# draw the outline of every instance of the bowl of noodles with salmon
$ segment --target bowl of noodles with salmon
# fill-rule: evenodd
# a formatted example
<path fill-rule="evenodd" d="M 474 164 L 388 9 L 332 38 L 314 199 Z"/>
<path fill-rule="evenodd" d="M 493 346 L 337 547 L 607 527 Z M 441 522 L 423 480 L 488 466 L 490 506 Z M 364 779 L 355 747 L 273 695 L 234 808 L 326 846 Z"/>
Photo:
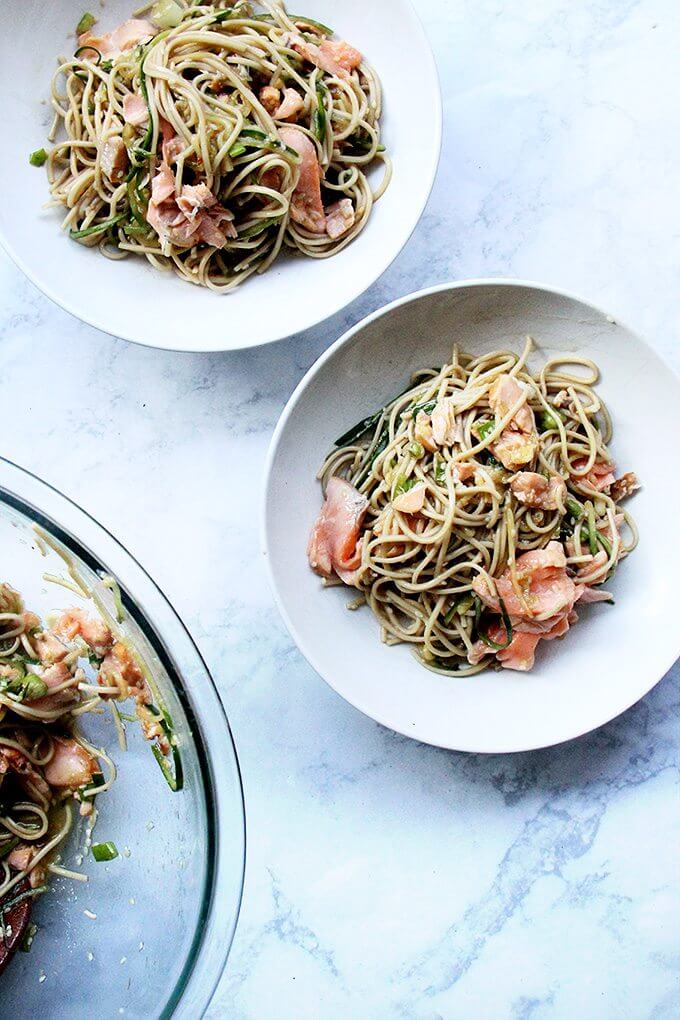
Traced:
<path fill-rule="evenodd" d="M 339 6 L 316 0 L 298 14 L 281 0 L 154 0 L 136 7 L 124 0 L 90 10 L 78 4 L 6 6 L 0 14 L 3 59 L 14 82 L 13 101 L 7 105 L 9 149 L 0 177 L 6 199 L 0 210 L 0 238 L 16 261 L 48 295 L 84 320 L 115 335 L 155 346 L 188 350 L 220 350 L 264 344 L 312 326 L 345 306 L 370 285 L 396 256 L 417 223 L 433 182 L 441 139 L 441 103 L 432 54 L 409 0 L 366 4 L 356 0 Z M 409 50 L 409 75 L 403 75 L 402 53 Z"/>
<path fill-rule="evenodd" d="M 670 667 L 679 653 L 670 589 L 680 554 L 666 542 L 656 514 L 663 503 L 680 495 L 677 476 L 670 477 L 657 436 L 673 434 L 678 424 L 678 380 L 644 342 L 611 317 L 562 292 L 509 280 L 445 285 L 399 300 L 352 329 L 311 368 L 286 408 L 272 443 L 265 501 L 265 547 L 277 599 L 292 635 L 311 664 L 344 698 L 381 723 L 417 739 L 452 749 L 483 751 L 525 750 L 571 739 L 611 719 L 640 698 Z"/>

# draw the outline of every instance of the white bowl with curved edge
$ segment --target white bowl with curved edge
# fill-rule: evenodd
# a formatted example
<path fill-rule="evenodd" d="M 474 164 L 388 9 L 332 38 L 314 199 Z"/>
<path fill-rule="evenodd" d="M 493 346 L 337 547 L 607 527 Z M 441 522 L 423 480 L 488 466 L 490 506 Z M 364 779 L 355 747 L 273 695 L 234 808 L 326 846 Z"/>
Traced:
<path fill-rule="evenodd" d="M 403 734 L 436 746 L 475 752 L 510 752 L 544 747 L 579 736 L 612 719 L 640 699 L 663 677 L 680 652 L 674 584 L 680 570 L 680 546 L 670 540 L 662 516 L 680 504 L 680 479 L 668 460 L 668 438 L 680 432 L 680 385 L 674 373 L 646 343 L 612 317 L 567 293 L 528 283 L 508 281 L 475 281 L 441 285 L 403 298 L 368 317 L 340 338 L 306 374 L 287 404 L 272 440 L 266 477 L 263 541 L 276 599 L 289 630 L 306 659 L 337 693 L 373 719 Z M 555 352 L 573 352 L 593 359 L 603 372 L 597 388 L 612 413 L 614 431 L 611 449 L 621 470 L 636 470 L 643 487 L 627 504 L 640 529 L 640 546 L 621 565 L 610 583 L 617 604 L 585 606 L 564 641 L 542 642 L 531 673 L 486 671 L 468 678 L 450 679 L 423 668 L 406 645 L 381 645 L 377 622 L 367 608 L 348 613 L 351 591 L 345 588 L 324 589 L 307 564 L 306 547 L 309 532 L 321 506 L 321 489 L 314 476 L 337 436 L 402 390 L 414 370 L 448 361 L 453 341 L 474 354 L 509 347 L 519 352 L 528 333 L 538 345 L 529 362 L 535 368 Z"/>
<path fill-rule="evenodd" d="M 384 89 L 383 139 L 395 167 L 390 187 L 375 206 L 363 232 L 336 256 L 322 260 L 282 255 L 265 274 L 250 279 L 230 293 L 221 295 L 178 279 L 174 273 L 157 271 L 141 257 L 114 262 L 68 238 L 60 228 L 61 211 L 42 209 L 49 196 L 45 171 L 28 165 L 29 153 L 45 145 L 51 120 L 50 83 L 57 56 L 74 50 L 74 29 L 85 7 L 80 0 L 46 5 L 38 0 L 0 4 L 0 52 L 5 73 L 3 116 L 5 144 L 0 169 L 0 241 L 20 268 L 45 294 L 75 316 L 108 333 L 157 348 L 198 351 L 228 350 L 265 344 L 309 328 L 342 309 L 369 287 L 398 255 L 419 220 L 434 181 L 441 143 L 441 99 L 435 64 L 426 36 L 409 0 L 343 0 L 310 0 L 289 8 L 328 24 L 362 51 L 379 74 Z M 103 30 L 115 27 L 138 6 L 131 0 L 110 0 L 96 13 Z M 378 182 L 383 169 L 379 163 L 372 181 Z M 408 52 L 409 74 L 404 73 L 404 52 Z"/>

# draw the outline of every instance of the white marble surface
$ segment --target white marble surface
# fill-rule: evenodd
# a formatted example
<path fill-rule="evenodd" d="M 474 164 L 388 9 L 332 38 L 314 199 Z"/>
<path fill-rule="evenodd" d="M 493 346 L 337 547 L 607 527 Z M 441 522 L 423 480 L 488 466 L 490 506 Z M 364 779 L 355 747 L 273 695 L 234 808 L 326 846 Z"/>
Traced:
<path fill-rule="evenodd" d="M 676 0 L 417 0 L 439 60 L 445 104 L 445 137 L 440 174 L 424 218 L 404 253 L 365 297 L 321 328 L 268 349 L 222 356 L 183 356 L 135 348 L 84 327 L 44 299 L 3 256 L 0 260 L 0 359 L 4 454 L 41 475 L 85 506 L 141 559 L 187 621 L 215 674 L 232 722 L 244 774 L 249 828 L 248 884 L 237 938 L 210 1016 L 258 1020 L 374 1018 L 670 1018 L 679 1015 L 678 848 L 680 822 L 677 792 L 679 671 L 623 717 L 581 741 L 544 752 L 506 757 L 456 755 L 417 745 L 380 728 L 343 703 L 316 677 L 295 651 L 274 609 L 258 550 L 258 525 L 252 509 L 272 428 L 295 383 L 328 343 L 364 314 L 411 289 L 448 279 L 497 275 L 532 278 L 571 289 L 637 326 L 678 368 L 678 268 L 680 257 L 677 198 L 680 13 Z"/>

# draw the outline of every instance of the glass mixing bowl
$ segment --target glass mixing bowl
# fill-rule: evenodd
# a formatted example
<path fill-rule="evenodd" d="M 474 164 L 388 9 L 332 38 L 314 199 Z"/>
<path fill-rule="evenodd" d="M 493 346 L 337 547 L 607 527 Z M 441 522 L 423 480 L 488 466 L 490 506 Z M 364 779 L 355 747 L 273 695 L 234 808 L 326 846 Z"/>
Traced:
<path fill-rule="evenodd" d="M 183 772 L 183 789 L 172 792 L 136 722 L 126 723 L 127 751 L 120 750 L 112 715 L 84 716 L 83 729 L 93 742 L 107 749 L 119 769 L 113 788 L 99 798 L 95 842 L 114 841 L 120 856 L 109 863 L 96 863 L 90 853 L 78 867 L 83 825 L 71 833 L 60 864 L 88 873 L 87 883 L 54 876 L 48 891 L 34 903 L 32 920 L 40 926 L 29 954 L 18 952 L 0 978 L 0 1002 L 15 1018 L 62 1015 L 78 1018 L 200 1017 L 206 1009 L 223 968 L 233 938 L 241 900 L 245 853 L 245 825 L 243 795 L 237 756 L 227 720 L 209 672 L 189 634 L 167 600 L 136 561 L 106 530 L 61 494 L 26 471 L 0 458 L 0 576 L 22 594 L 27 608 L 41 615 L 79 603 L 74 593 L 43 576 L 68 574 L 64 554 L 89 586 L 110 599 L 110 591 L 100 585 L 102 576 L 112 575 L 120 586 L 126 631 L 152 667 L 178 735 Z M 36 527 L 49 538 L 43 557 Z"/>

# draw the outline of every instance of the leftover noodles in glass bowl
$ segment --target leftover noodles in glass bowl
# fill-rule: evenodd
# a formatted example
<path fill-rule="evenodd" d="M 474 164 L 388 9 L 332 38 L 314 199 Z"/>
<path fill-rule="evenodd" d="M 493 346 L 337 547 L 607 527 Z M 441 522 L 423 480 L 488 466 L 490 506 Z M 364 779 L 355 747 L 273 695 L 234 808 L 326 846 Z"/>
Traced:
<path fill-rule="evenodd" d="M 27 894 L 31 901 L 30 923 L 21 933 L 24 952 L 16 951 L 0 976 L 3 1001 L 21 1001 L 26 1015 L 68 1000 L 70 1017 L 86 1017 L 106 1003 L 103 1015 L 200 1015 L 209 1002 L 233 938 L 242 890 L 244 859 L 244 813 L 238 761 L 226 718 L 205 664 L 180 620 L 142 568 L 102 527 L 58 492 L 21 469 L 0 458 L 0 561 L 7 606 L 3 606 L 5 638 L 20 608 L 12 591 L 20 594 L 31 632 L 19 640 L 0 725 L 8 739 L 43 729 L 47 735 L 37 746 L 37 759 L 51 757 L 51 765 L 35 766 L 60 801 L 59 788 L 53 781 L 65 750 L 101 763 L 92 773 L 103 784 L 94 797 L 68 795 L 72 825 L 66 837 L 45 856 L 40 883 L 23 877 L 16 867 L 3 862 L 4 884 L 20 879 L 5 895 L 14 899 Z M 112 702 L 96 697 L 102 671 L 99 637 L 86 630 L 63 632 L 73 607 L 101 631 L 112 629 L 115 649 L 128 648 L 146 676 L 141 718 L 134 698 Z M 43 624 L 62 636 L 71 651 L 63 668 L 67 694 L 78 678 L 77 722 L 69 715 L 50 722 L 34 718 L 42 696 L 45 656 L 32 657 Z M 45 846 L 69 812 L 49 806 L 49 835 L 37 842 Z M 0 796 L 17 789 L 16 776 L 4 777 Z M 159 713 L 161 740 L 149 742 L 155 723 L 149 714 Z M 3 817 L 14 820 L 3 800 Z M 13 923 L 21 924 L 16 903 Z M 4 931 L 4 949 L 13 933 Z M 91 699 L 90 711 L 78 712 Z"/>

